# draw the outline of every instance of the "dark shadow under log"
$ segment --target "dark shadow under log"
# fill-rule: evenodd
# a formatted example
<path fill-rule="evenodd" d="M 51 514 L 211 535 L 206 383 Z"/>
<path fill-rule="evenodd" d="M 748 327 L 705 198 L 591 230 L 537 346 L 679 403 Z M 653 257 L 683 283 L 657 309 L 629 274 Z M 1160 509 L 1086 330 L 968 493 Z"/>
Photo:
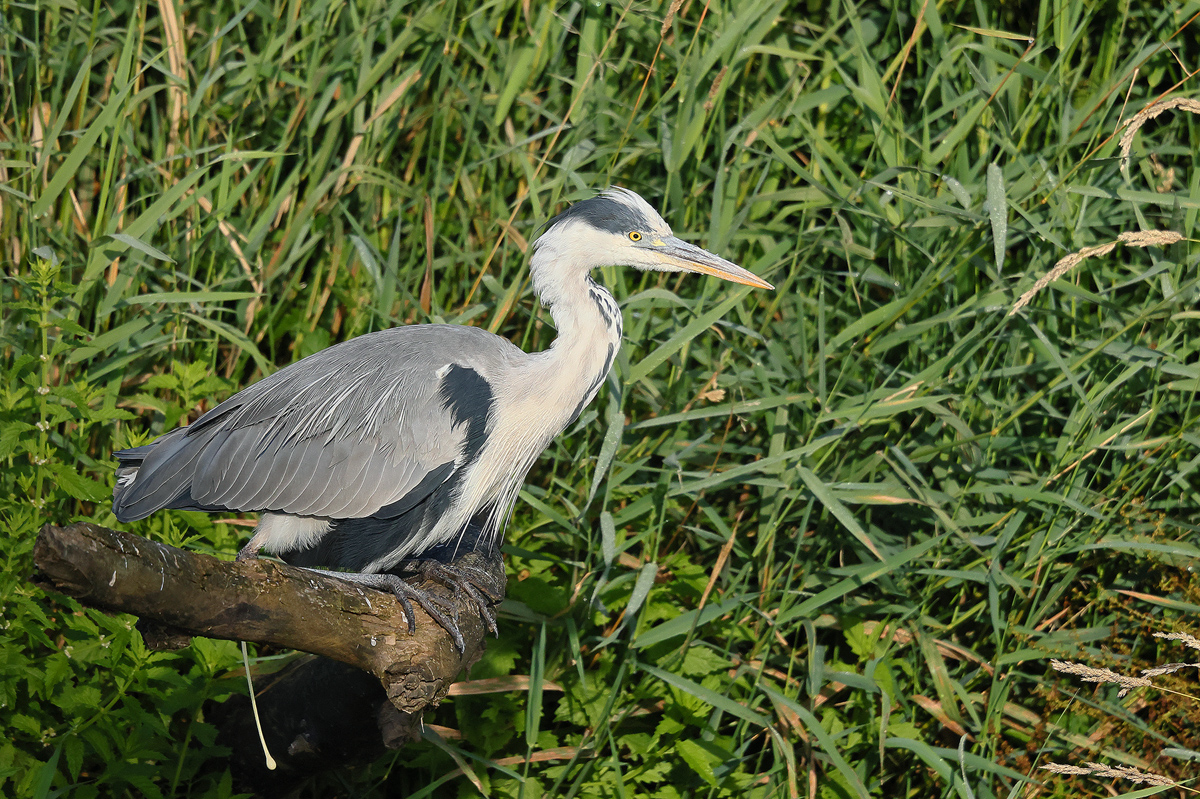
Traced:
<path fill-rule="evenodd" d="M 419 714 L 400 713 L 388 702 L 381 684 L 366 672 L 326 658 L 305 657 L 291 663 L 280 672 L 255 678 L 255 687 L 264 738 L 278 766 L 273 772 L 266 767 L 248 697 L 239 694 L 209 710 L 208 719 L 219 728 L 218 744 L 230 748 L 230 766 L 239 790 L 251 790 L 260 797 L 284 796 L 309 777 L 327 770 L 369 763 L 384 754 L 389 742 L 395 748 L 419 737 Z M 395 719 L 404 727 L 401 740 L 385 741 L 385 720 Z"/>
<path fill-rule="evenodd" d="M 265 729 L 280 771 L 266 772 L 248 709 L 235 702 L 220 712 L 223 737 L 235 752 L 234 771 L 263 795 L 275 795 L 312 773 L 351 761 L 377 757 L 386 746 L 397 747 L 420 736 L 421 712 L 441 701 L 458 675 L 481 657 L 486 627 L 471 599 L 437 584 L 417 585 L 454 601 L 466 649 L 459 654 L 448 632 L 415 607 L 415 632 L 410 635 L 402 608 L 393 596 L 269 560 L 227 561 L 162 545 L 134 535 L 86 523 L 61 527 L 45 525 L 33 550 L 40 584 L 99 609 L 136 614 L 148 645 L 166 648 L 182 646 L 190 635 L 245 641 L 310 652 L 339 662 L 307 657 L 255 685 Z M 503 586 L 503 563 L 470 550 L 454 561 L 484 568 Z"/>

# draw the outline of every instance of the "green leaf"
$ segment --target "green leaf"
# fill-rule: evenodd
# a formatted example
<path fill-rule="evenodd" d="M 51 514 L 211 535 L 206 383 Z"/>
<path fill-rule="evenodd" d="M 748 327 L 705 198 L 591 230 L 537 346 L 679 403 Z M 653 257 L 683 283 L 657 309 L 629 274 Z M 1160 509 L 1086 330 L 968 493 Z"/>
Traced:
<path fill-rule="evenodd" d="M 835 741 L 811 711 L 764 683 L 759 688 L 774 701 L 790 710 L 800 721 L 808 733 L 816 739 L 817 744 L 814 748 L 823 753 L 834 766 L 838 773 L 845 780 L 848 787 L 861 799 L 868 799 L 869 794 L 861 779 L 838 749 Z"/>
<path fill-rule="evenodd" d="M 33 425 L 28 423 L 12 421 L 5 424 L 0 431 L 0 458 L 6 458 L 16 452 L 25 434 L 34 429 Z"/>
<path fill-rule="evenodd" d="M 1008 220 L 1008 208 L 1003 173 L 997 164 L 991 163 L 987 168 L 986 208 L 993 235 L 993 246 L 995 262 L 998 270 L 1002 270 L 1004 262 L 1007 244 Z"/>
<path fill-rule="evenodd" d="M 111 489 L 107 486 L 85 476 L 78 474 L 72 467 L 62 464 L 50 464 L 49 468 L 54 474 L 60 487 L 70 496 L 77 499 L 93 502 L 99 502 L 108 499 L 111 495 Z"/>
<path fill-rule="evenodd" d="M 680 675 L 639 662 L 638 669 L 652 675 L 657 678 L 720 710 L 757 726 L 764 727 L 768 725 L 768 719 L 760 713 L 732 700 Z"/>
<path fill-rule="evenodd" d="M 158 292 L 148 293 L 128 298 L 126 302 L 134 305 L 165 304 L 215 303 L 237 301 L 254 298 L 259 296 L 256 292 L 240 291 L 174 291 L 172 292 Z"/>
<path fill-rule="evenodd" d="M 930 538 L 882 561 L 878 564 L 867 564 L 845 570 L 852 575 L 847 577 L 779 615 L 776 623 L 785 623 L 794 619 L 811 617 L 816 611 L 850 592 L 893 572 L 941 543 L 942 536 Z"/>
<path fill-rule="evenodd" d="M 89 123 L 80 137 L 74 140 L 71 149 L 64 160 L 53 172 L 48 182 L 37 198 L 31 210 L 32 217 L 37 218 L 45 214 L 66 188 L 76 178 L 83 161 L 93 154 L 93 148 L 101 137 L 114 123 L 123 110 L 125 102 L 136 84 L 131 82 L 122 86 L 110 95 L 96 117 Z M 71 91 L 73 95 L 85 81 L 92 62 L 88 59 L 82 63 Z M 60 124 L 66 117 L 65 112 L 60 118 Z"/>
<path fill-rule="evenodd" d="M 708 311 L 699 316 L 646 356 L 643 360 L 632 366 L 625 382 L 628 386 L 642 381 L 655 369 L 723 316 L 750 292 L 746 290 L 735 290 L 724 300 Z"/>
<path fill-rule="evenodd" d="M 809 489 L 834 516 L 841 522 L 843 526 L 879 560 L 885 560 L 884 555 L 861 527 L 850 511 L 828 488 L 815 474 L 801 466 L 797 466 L 797 473 Z"/>
<path fill-rule="evenodd" d="M 536 48 L 530 44 L 519 48 L 498 100 L 493 120 L 493 126 L 500 127 L 503 123 L 518 93 L 523 89 L 527 82 L 536 56 Z"/>
<path fill-rule="evenodd" d="M 608 410 L 606 417 L 607 426 L 604 438 L 602 442 L 596 468 L 588 495 L 588 505 L 592 502 L 604 477 L 611 466 L 624 431 L 625 417 L 621 407 L 620 396 L 614 393 L 610 395 Z"/>
<path fill-rule="evenodd" d="M 733 611 L 744 603 L 742 598 L 735 597 L 718 603 L 712 603 L 699 610 L 689 610 L 667 621 L 643 631 L 634 640 L 633 645 L 639 649 L 655 645 L 671 638 L 685 635 L 694 628 L 698 628 Z"/>
<path fill-rule="evenodd" d="M 626 608 L 626 620 L 636 618 L 636 614 L 649 594 L 658 571 L 658 565 L 653 561 L 642 566 L 640 570 L 628 604 Z"/>
<path fill-rule="evenodd" d="M 157 260 L 172 263 L 176 262 L 166 254 L 141 240 L 123 233 L 110 233 L 110 238 L 125 244 L 130 247 L 146 254 Z"/>
<path fill-rule="evenodd" d="M 718 783 L 709 754 L 701 745 L 692 740 L 682 739 L 676 742 L 676 750 L 685 763 L 707 783 L 712 786 L 716 787 Z"/>
<path fill-rule="evenodd" d="M 62 744 L 55 746 L 49 760 L 40 766 L 36 780 L 33 787 L 32 798 L 37 799 L 48 799 L 51 795 L 51 788 L 55 777 L 58 773 L 58 762 L 62 753 Z"/>

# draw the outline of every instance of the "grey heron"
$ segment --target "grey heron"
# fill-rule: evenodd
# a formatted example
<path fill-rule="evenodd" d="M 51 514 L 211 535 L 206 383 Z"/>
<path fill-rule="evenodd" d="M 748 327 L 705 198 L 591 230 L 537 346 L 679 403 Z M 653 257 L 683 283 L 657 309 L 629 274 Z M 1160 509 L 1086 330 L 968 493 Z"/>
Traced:
<path fill-rule="evenodd" d="M 119 451 L 112 509 L 120 522 L 135 521 L 163 508 L 224 512 L 259 512 L 258 527 L 238 558 L 253 558 L 261 549 L 349 581 L 395 592 L 413 629 L 412 599 L 420 604 L 463 645 L 455 623 L 445 617 L 449 605 L 386 572 L 442 546 L 456 543 L 470 530 L 494 547 L 527 473 L 539 455 L 593 399 L 611 369 L 622 335 L 622 316 L 614 297 L 590 277 L 593 269 L 607 265 L 659 271 L 700 273 L 755 287 L 774 288 L 746 269 L 678 238 L 651 205 L 631 190 L 612 188 L 573 205 L 551 220 L 535 243 L 530 268 L 534 290 L 551 315 L 558 335 L 548 350 L 528 354 L 504 339 L 475 327 L 435 324 L 410 325 L 371 333 L 335 345 L 277 371 L 211 409 L 189 426 L 178 428 L 143 446 Z M 490 627 L 495 628 L 488 604 L 472 592 Z"/>

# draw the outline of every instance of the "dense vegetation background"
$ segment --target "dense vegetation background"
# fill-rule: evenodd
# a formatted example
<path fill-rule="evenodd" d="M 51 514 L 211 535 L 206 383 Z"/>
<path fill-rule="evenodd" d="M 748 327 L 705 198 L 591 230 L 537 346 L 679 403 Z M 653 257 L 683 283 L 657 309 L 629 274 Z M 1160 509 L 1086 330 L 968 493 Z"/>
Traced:
<path fill-rule="evenodd" d="M 110 525 L 111 451 L 169 431 L 265 373 L 344 338 L 392 325 L 440 320 L 483 326 L 533 350 L 555 335 L 532 295 L 525 266 L 538 226 L 566 203 L 614 183 L 637 189 L 684 235 L 775 282 L 773 294 L 702 279 L 601 270 L 626 311 L 626 345 L 608 388 L 535 467 L 508 531 L 510 588 L 499 639 L 470 677 L 532 678 L 530 689 L 456 698 L 428 717 L 445 735 L 310 786 L 303 796 L 962 796 L 1109 795 L 1111 780 L 1052 776 L 1037 766 L 1093 760 L 1188 779 L 1200 721 L 1197 701 L 1058 681 L 1050 656 L 1125 670 L 1187 655 L 1152 631 L 1195 631 L 1200 434 L 1196 219 L 1200 198 L 1196 104 L 1172 108 L 1137 131 L 1123 169 L 1120 125 L 1156 99 L 1197 96 L 1197 2 L 711 2 L 293 2 L 0 3 L 0 348 L 0 512 L 7 535 L 0 562 L 0 795 L 228 797 L 233 789 L 205 704 L 244 690 L 233 643 L 198 640 L 180 653 L 149 653 L 127 618 L 110 617 L 30 586 L 32 540 L 42 523 L 87 519 Z M 247 527 L 200 514 L 163 513 L 130 527 L 157 540 L 233 555 Z M 1064 257 L 1141 230 L 1176 231 L 1183 241 L 1094 252 L 1011 315 L 1017 300 Z"/>

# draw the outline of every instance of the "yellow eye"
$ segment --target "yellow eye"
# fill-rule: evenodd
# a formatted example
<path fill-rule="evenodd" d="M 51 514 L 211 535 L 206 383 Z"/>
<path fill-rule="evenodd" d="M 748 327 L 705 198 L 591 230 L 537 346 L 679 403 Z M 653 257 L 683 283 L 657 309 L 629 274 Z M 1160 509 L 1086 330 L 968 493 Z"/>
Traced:
<path fill-rule="evenodd" d="M 631 241 L 636 242 L 642 240 L 642 236 L 638 231 L 633 231 L 628 234 Z"/>

